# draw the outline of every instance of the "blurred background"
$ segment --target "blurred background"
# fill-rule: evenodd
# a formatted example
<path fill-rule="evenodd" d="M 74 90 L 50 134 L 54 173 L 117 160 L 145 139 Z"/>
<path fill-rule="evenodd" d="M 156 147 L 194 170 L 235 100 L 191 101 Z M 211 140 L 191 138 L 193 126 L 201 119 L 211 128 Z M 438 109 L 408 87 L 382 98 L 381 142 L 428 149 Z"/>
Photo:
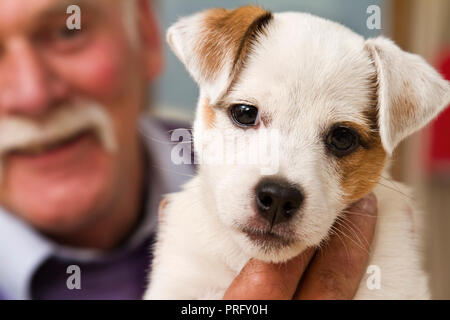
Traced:
<path fill-rule="evenodd" d="M 450 80 L 450 0 L 387 0 L 383 1 L 367 0 L 263 0 L 255 1 L 233 0 L 166 0 L 157 2 L 163 32 L 180 17 L 205 9 L 215 7 L 231 8 L 251 3 L 258 4 L 272 11 L 300 11 L 307 12 L 339 22 L 367 38 L 381 34 L 391 38 L 405 50 L 421 55 L 440 71 L 446 78 Z M 416 192 L 415 198 L 424 210 L 426 223 L 424 248 L 426 257 L 426 268 L 430 271 L 433 299 L 450 299 L 450 227 L 450 108 L 426 129 L 408 139 L 398 148 L 393 158 L 392 173 L 395 179 L 409 184 L 415 188 Z M 152 112 L 161 117 L 169 117 L 189 121 L 193 119 L 198 90 L 195 84 L 190 78 L 182 65 L 166 46 L 166 72 L 155 91 L 157 103 Z M 381 30 L 371 30 L 367 28 L 366 21 L 369 16 L 366 9 L 371 5 L 377 5 L 381 10 Z"/>

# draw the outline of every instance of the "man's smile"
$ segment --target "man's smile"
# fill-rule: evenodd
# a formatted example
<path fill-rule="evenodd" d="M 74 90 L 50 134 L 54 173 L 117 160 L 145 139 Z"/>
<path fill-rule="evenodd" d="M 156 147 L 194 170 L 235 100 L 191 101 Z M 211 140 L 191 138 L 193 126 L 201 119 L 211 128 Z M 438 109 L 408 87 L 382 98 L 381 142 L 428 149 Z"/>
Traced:
<path fill-rule="evenodd" d="M 29 146 L 8 152 L 5 157 L 7 161 L 17 161 L 23 164 L 29 165 L 46 166 L 50 165 L 55 166 L 59 164 L 63 165 L 68 162 L 76 159 L 78 154 L 84 153 L 89 146 L 94 144 L 98 144 L 98 140 L 92 130 L 87 129 L 65 138 L 53 141 L 33 144 Z"/>

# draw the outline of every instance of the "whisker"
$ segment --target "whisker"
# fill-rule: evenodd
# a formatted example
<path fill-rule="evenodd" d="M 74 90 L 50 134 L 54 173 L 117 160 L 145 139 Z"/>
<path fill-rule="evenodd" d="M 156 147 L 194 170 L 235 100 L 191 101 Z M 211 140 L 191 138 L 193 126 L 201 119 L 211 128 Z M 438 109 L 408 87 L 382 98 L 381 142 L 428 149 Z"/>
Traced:
<path fill-rule="evenodd" d="M 344 230 L 339 229 L 342 233 L 342 235 L 348 238 L 353 243 L 358 247 L 363 250 L 367 253 L 369 253 L 367 248 L 360 244 L 361 243 L 356 242 L 356 240 L 354 239 L 343 231 Z M 357 237 L 359 241 L 360 242 L 361 242 L 361 238 L 360 240 L 359 237 Z"/>
<path fill-rule="evenodd" d="M 357 212 L 347 210 L 343 210 L 342 213 L 349 215 L 353 215 L 360 216 L 364 217 L 377 218 L 377 216 L 369 214 L 368 214 Z"/>
<path fill-rule="evenodd" d="M 412 197 L 404 193 L 397 189 L 390 187 L 385 184 L 382 183 L 378 181 L 377 184 L 381 184 L 380 185 L 385 187 L 386 188 L 396 192 L 405 197 L 411 200 L 415 200 Z"/>
<path fill-rule="evenodd" d="M 192 141 L 170 141 L 160 140 L 155 138 L 149 137 L 145 137 L 148 139 L 161 144 L 170 145 L 186 144 L 190 144 L 194 142 Z"/>
<path fill-rule="evenodd" d="M 192 178 L 196 176 L 194 175 L 188 174 L 180 172 L 174 170 L 170 170 L 170 169 L 157 166 L 155 166 L 153 165 L 152 167 L 157 169 L 160 170 L 168 172 L 177 174 L 183 176 L 189 177 Z"/>
<path fill-rule="evenodd" d="M 350 259 L 350 254 L 347 246 L 344 240 L 340 235 L 341 232 L 342 234 L 342 231 L 338 229 L 334 226 L 333 225 L 331 229 L 330 229 L 333 233 L 333 234 L 337 236 L 338 238 L 342 243 L 346 252 L 347 258 Z"/>
<path fill-rule="evenodd" d="M 338 221 L 339 219 L 343 222 L 341 223 L 346 223 L 346 227 L 348 227 L 360 241 L 363 246 L 367 248 L 371 247 L 370 246 L 370 243 L 355 223 L 350 220 L 346 217 L 338 217 Z M 359 232 L 359 236 L 358 234 Z"/>

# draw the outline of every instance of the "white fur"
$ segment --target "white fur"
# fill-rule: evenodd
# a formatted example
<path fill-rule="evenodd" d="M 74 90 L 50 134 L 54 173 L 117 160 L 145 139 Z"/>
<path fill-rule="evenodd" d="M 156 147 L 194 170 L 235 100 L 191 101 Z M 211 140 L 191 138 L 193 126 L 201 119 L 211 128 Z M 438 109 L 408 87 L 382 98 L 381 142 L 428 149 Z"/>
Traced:
<path fill-rule="evenodd" d="M 277 175 L 303 187 L 306 197 L 301 214 L 294 217 L 290 223 L 295 240 L 292 245 L 278 249 L 262 248 L 248 239 L 241 230 L 256 214 L 252 208 L 254 187 L 262 177 L 258 165 L 237 165 L 215 164 L 201 165 L 197 176 L 188 183 L 182 192 L 169 196 L 158 235 L 149 287 L 145 299 L 200 299 L 221 298 L 227 287 L 251 257 L 270 262 L 286 261 L 311 246 L 317 246 L 328 237 L 330 229 L 339 213 L 349 205 L 344 200 L 345 192 L 341 187 L 336 160 L 326 152 L 323 140 L 324 131 L 337 122 L 350 121 L 366 126 L 369 121 L 364 115 L 370 105 L 370 76 L 377 72 L 380 81 L 379 98 L 380 127 L 383 145 L 388 153 L 407 135 L 420 128 L 441 110 L 449 99 L 449 84 L 443 80 L 422 60 L 405 53 L 389 41 L 381 39 L 367 41 L 339 24 L 306 14 L 296 13 L 277 13 L 254 48 L 233 90 L 226 98 L 228 105 L 249 100 L 271 119 L 269 127 L 280 131 L 279 168 Z M 426 273 L 422 270 L 420 248 L 420 217 L 409 200 L 406 187 L 388 182 L 386 188 L 379 184 L 374 190 L 378 199 L 378 222 L 371 250 L 370 263 L 378 265 L 382 273 L 381 290 L 369 290 L 363 280 L 355 298 L 362 299 L 429 298 Z M 196 66 L 202 57 L 195 56 L 191 47 L 203 21 L 203 13 L 182 20 L 169 29 L 170 44 L 200 86 L 199 111 L 207 101 L 214 104 L 229 82 L 226 71 L 216 78 L 223 81 L 207 81 Z M 395 89 L 406 79 L 414 86 L 415 94 L 407 96 L 419 111 L 405 120 L 408 124 L 401 133 L 392 130 L 389 99 Z M 226 111 L 216 109 L 214 126 L 234 137 L 255 135 L 258 130 L 246 131 L 234 125 Z M 202 112 L 198 112 L 194 127 L 194 142 L 197 149 L 210 129 L 205 126 Z M 229 69 L 232 59 L 224 62 L 224 70 Z M 398 73 L 392 71 L 400 64 Z M 419 72 L 421 80 L 414 80 Z M 375 46 L 377 55 L 373 56 Z"/>
<path fill-rule="evenodd" d="M 366 45 L 373 53 L 379 77 L 380 93 L 380 132 L 383 143 L 387 151 L 391 154 L 400 141 L 424 126 L 448 105 L 450 98 L 448 82 L 441 78 L 435 70 L 425 62 L 422 57 L 401 51 L 392 41 L 382 38 L 367 40 Z M 410 101 L 416 109 L 415 118 L 401 116 L 396 118 L 392 111 L 396 103 L 400 103 Z"/>

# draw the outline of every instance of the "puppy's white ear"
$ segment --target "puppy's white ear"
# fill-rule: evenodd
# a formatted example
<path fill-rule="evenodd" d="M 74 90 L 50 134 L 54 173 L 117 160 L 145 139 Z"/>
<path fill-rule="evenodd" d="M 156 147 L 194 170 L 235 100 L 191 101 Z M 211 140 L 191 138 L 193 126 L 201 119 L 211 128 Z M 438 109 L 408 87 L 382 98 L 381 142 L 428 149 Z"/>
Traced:
<path fill-rule="evenodd" d="M 397 145 L 406 137 L 423 127 L 441 112 L 450 102 L 450 83 L 445 80 L 420 56 L 408 53 L 403 51 L 391 41 L 382 37 L 366 40 L 366 47 L 369 51 L 376 67 L 378 80 L 378 117 L 381 140 L 386 151 L 391 154 Z"/>
<path fill-rule="evenodd" d="M 182 19 L 170 27 L 167 33 L 167 41 L 178 58 L 182 61 L 193 78 L 212 101 L 219 97 L 221 92 L 225 91 L 243 64 L 253 43 L 258 40 L 258 36 L 263 33 L 266 26 L 272 18 L 271 13 L 257 6 L 245 6 L 234 10 L 218 9 L 210 9 Z"/>

